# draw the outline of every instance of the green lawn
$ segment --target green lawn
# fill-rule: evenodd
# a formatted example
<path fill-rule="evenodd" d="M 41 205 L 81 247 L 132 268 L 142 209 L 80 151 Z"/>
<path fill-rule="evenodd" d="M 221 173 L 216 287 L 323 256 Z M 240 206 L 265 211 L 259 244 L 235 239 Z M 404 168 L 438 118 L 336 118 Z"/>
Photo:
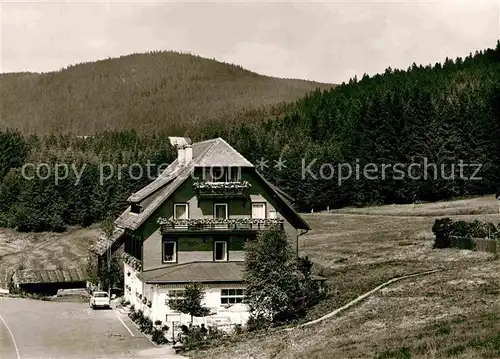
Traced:
<path fill-rule="evenodd" d="M 254 337 L 250 336 L 235 344 L 191 354 L 195 358 L 209 357 L 224 358 L 412 358 L 495 358 L 500 355 L 499 280 L 500 262 L 490 254 L 454 249 L 432 250 L 433 237 L 430 229 L 437 216 L 455 214 L 453 218 L 499 222 L 498 204 L 492 196 L 477 199 L 412 206 L 388 206 L 359 209 L 345 209 L 331 213 L 305 214 L 313 229 L 301 239 L 300 250 L 323 267 L 322 274 L 328 277 L 332 295 L 309 314 L 308 319 L 314 319 L 333 310 L 395 276 L 438 268 L 446 268 L 444 272 L 413 278 L 395 283 L 338 316 L 312 326 L 288 332 L 279 332 Z"/>

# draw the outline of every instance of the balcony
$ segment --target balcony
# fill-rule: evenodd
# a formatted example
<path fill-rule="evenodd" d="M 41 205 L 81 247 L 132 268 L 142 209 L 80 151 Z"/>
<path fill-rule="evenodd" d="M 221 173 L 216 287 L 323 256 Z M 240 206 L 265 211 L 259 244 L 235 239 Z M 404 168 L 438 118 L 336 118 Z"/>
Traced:
<path fill-rule="evenodd" d="M 212 182 L 198 181 L 193 183 L 193 187 L 197 194 L 198 198 L 244 198 L 248 197 L 251 185 L 248 181 L 230 182 Z"/>
<path fill-rule="evenodd" d="M 163 234 L 167 233 L 182 232 L 208 233 L 227 232 L 249 232 L 253 233 L 264 230 L 275 228 L 283 229 L 283 219 L 253 219 L 249 218 L 233 219 L 214 219 L 210 218 L 194 219 L 172 220 L 161 218 L 157 221 L 160 226 L 160 230 Z"/>

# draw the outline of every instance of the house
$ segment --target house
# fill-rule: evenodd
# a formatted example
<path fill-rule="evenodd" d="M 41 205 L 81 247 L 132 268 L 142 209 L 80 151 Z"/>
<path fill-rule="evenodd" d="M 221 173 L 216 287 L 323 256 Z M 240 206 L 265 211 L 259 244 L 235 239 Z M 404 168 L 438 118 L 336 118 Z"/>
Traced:
<path fill-rule="evenodd" d="M 115 222 L 115 232 L 110 240 L 103 240 L 93 247 L 95 252 L 102 255 L 111 247 L 116 251 L 123 251 L 125 297 L 154 321 L 190 323 L 190 316 L 171 311 L 167 304 L 170 299 L 182 298 L 184 286 L 191 282 L 201 282 L 205 289 L 204 305 L 211 309 L 212 315 L 205 318 L 195 318 L 195 322 L 211 325 L 225 325 L 244 324 L 248 318 L 248 308 L 243 302 L 245 294 L 245 285 L 243 281 L 244 255 L 244 243 L 255 238 L 259 232 L 277 225 L 286 232 L 295 250 L 298 251 L 298 236 L 311 228 L 291 205 L 292 198 L 265 179 L 251 163 L 221 138 L 194 143 L 188 138 L 170 137 L 171 144 L 177 147 L 178 156 L 156 180 L 128 198 L 129 206 Z"/>

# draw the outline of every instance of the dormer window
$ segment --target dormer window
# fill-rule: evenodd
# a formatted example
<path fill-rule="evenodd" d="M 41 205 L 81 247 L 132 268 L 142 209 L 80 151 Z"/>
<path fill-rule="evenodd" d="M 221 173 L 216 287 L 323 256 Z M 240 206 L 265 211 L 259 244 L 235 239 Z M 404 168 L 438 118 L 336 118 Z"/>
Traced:
<path fill-rule="evenodd" d="M 140 204 L 136 203 L 131 203 L 131 213 L 138 214 L 142 212 L 142 206 Z"/>

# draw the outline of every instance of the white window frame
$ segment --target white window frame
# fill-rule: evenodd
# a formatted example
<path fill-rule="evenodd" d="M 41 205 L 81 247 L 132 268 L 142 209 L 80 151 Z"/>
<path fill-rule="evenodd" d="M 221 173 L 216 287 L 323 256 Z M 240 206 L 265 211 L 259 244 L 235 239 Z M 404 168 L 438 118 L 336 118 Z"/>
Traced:
<path fill-rule="evenodd" d="M 188 203 L 175 203 L 174 206 L 174 211 L 173 216 L 175 221 L 176 220 L 180 218 L 177 218 L 177 213 L 176 208 L 179 206 L 184 206 L 186 210 L 186 219 L 189 219 L 189 207 Z"/>
<path fill-rule="evenodd" d="M 162 243 L 162 263 L 176 263 L 177 261 L 177 241 L 173 240 L 163 240 Z M 173 259 L 171 260 L 166 260 L 165 255 L 165 244 L 167 243 L 172 243 L 174 244 Z"/>
<path fill-rule="evenodd" d="M 269 219 L 276 219 L 279 217 L 277 217 L 278 215 L 276 210 L 274 209 L 270 210 L 269 209 L 268 216 L 269 214 Z"/>
<path fill-rule="evenodd" d="M 228 178 L 228 182 L 240 182 L 241 180 L 241 167 L 229 167 L 228 170 L 227 174 Z"/>
<path fill-rule="evenodd" d="M 222 288 L 221 291 L 220 302 L 221 306 L 228 305 L 232 305 L 237 304 L 244 303 L 245 299 L 245 289 L 241 288 Z M 233 291 L 234 289 L 235 294 L 229 294 L 229 291 Z M 242 294 L 236 294 L 237 293 L 239 293 L 236 291 L 241 291 Z M 231 303 L 231 300 L 233 300 L 233 303 Z M 224 291 L 226 291 L 225 295 Z"/>
<path fill-rule="evenodd" d="M 252 202 L 251 218 L 254 219 L 267 219 L 267 206 L 266 202 Z M 253 212 L 254 205 L 263 205 L 264 209 L 264 217 L 254 217 L 254 210 Z"/>
<path fill-rule="evenodd" d="M 214 254 L 214 261 L 217 262 L 224 262 L 228 260 L 228 250 L 227 241 L 214 241 L 214 250 L 213 248 Z M 218 243 L 222 243 L 224 251 L 223 250 L 224 256 L 224 258 L 222 259 L 217 259 L 216 256 L 216 247 Z"/>
<path fill-rule="evenodd" d="M 228 176 L 226 167 L 218 166 L 212 166 L 214 167 L 210 167 L 210 171 L 209 173 L 211 178 L 211 182 L 227 182 L 227 176 Z M 214 169 L 222 171 L 221 172 L 221 176 L 217 178 L 215 178 L 214 173 Z"/>
<path fill-rule="evenodd" d="M 228 204 L 226 203 L 214 203 L 213 212 L 214 219 L 218 218 L 216 216 L 217 213 L 216 208 L 218 206 L 224 206 L 225 208 L 225 219 L 229 219 Z"/>

